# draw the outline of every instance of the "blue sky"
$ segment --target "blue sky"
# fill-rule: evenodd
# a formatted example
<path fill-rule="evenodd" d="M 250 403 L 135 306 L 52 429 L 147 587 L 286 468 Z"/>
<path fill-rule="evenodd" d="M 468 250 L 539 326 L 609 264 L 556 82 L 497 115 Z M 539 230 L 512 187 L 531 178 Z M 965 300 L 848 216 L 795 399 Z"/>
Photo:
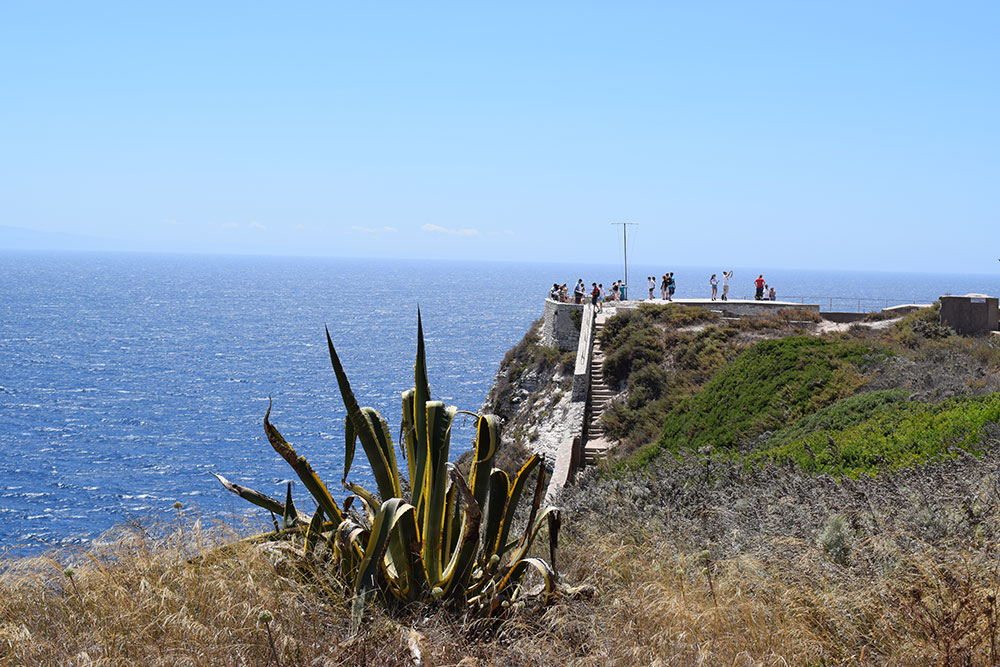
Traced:
<path fill-rule="evenodd" d="M 466 3 L 59 3 L 42 1 L 0 4 L 0 225 L 93 236 L 136 249 L 377 257 L 617 262 L 622 254 L 618 221 L 639 222 L 630 239 L 630 263 L 994 272 L 1000 255 L 997 185 L 1000 181 L 1000 5 L 993 3 L 846 2 Z"/>

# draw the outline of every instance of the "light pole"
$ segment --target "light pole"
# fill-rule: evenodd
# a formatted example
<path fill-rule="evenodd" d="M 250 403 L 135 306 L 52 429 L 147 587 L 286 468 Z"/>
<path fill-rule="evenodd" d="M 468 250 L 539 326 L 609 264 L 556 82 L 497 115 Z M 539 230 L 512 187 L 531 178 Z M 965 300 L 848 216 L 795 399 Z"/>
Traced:
<path fill-rule="evenodd" d="M 626 289 L 626 295 L 627 297 L 628 281 L 627 258 L 627 226 L 635 226 L 640 223 L 626 222 L 616 222 L 610 224 L 615 225 L 621 225 L 623 233 L 624 266 L 624 282 Z"/>

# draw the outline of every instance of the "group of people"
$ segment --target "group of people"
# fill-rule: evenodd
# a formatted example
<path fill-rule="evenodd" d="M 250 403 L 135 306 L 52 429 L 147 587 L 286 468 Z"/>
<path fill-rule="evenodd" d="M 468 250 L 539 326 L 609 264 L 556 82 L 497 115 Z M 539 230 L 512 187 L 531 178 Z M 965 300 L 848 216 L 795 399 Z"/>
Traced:
<path fill-rule="evenodd" d="M 622 300 L 626 299 L 626 287 L 623 281 L 615 281 L 609 290 L 605 290 L 602 283 L 592 283 L 588 289 L 581 277 L 575 285 L 573 292 L 573 304 L 583 304 L 587 298 L 601 311 L 603 302 Z M 554 283 L 548 295 L 550 299 L 561 302 L 570 302 L 567 284 Z"/>
<path fill-rule="evenodd" d="M 676 283 L 673 272 L 668 272 L 663 275 L 660 283 L 661 299 L 671 301 L 676 290 Z M 653 299 L 657 282 L 653 276 L 648 276 L 649 299 Z"/>
<path fill-rule="evenodd" d="M 768 286 L 763 278 L 761 273 L 754 282 L 755 288 L 755 300 L 765 300 L 776 301 L 776 292 L 774 286 Z"/>
<path fill-rule="evenodd" d="M 577 282 L 573 290 L 573 303 L 581 304 L 588 300 L 600 310 L 602 302 L 623 300 L 627 298 L 627 287 L 623 281 L 615 281 L 609 290 L 605 290 L 602 283 L 594 283 L 588 288 L 581 277 Z M 775 287 L 767 285 L 761 273 L 754 281 L 755 291 L 755 300 L 777 300 Z M 673 272 L 666 272 L 659 281 L 661 299 L 672 302 L 676 289 L 676 282 Z M 570 302 L 568 285 L 554 283 L 548 297 L 560 302 Z M 722 287 L 721 300 L 727 300 L 734 271 L 722 271 Z M 712 302 L 719 299 L 719 274 L 712 274 L 709 281 Z M 654 292 L 657 287 L 657 281 L 654 276 L 647 276 L 649 299 L 654 299 Z"/>

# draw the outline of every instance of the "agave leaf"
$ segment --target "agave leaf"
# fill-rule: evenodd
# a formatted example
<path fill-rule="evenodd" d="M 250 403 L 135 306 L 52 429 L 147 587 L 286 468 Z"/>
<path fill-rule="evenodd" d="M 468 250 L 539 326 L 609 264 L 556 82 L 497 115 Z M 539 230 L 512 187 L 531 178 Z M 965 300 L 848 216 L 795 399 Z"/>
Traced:
<path fill-rule="evenodd" d="M 365 411 L 376 412 L 370 408 L 362 410 L 357 401 L 345 372 L 333 345 L 331 336 L 327 327 L 326 334 L 330 358 L 337 378 L 341 396 L 356 435 L 361 442 L 370 462 L 379 487 L 379 491 L 385 498 L 398 496 L 398 479 L 394 486 L 390 469 L 395 469 L 394 454 L 391 466 L 389 461 L 385 459 L 384 452 L 379 442 L 379 436 L 369 419 L 365 416 Z M 389 449 L 392 450 L 391 439 L 386 425 L 385 434 L 390 443 Z M 378 418 L 384 425 L 384 420 Z"/>
<path fill-rule="evenodd" d="M 441 557 L 441 563 L 449 562 L 458 542 L 458 535 L 462 528 L 462 513 L 458 507 L 457 492 L 454 482 L 448 482 L 448 489 L 445 493 L 444 508 L 444 523 L 442 527 L 444 531 L 441 541 L 442 550 Z M 449 471 L 451 465 L 449 462 Z"/>
<path fill-rule="evenodd" d="M 545 491 L 545 487 L 544 483 L 546 470 L 543 464 L 538 466 L 539 471 L 537 479 L 535 492 L 526 526 L 530 527 L 533 525 Z M 523 546 L 529 537 L 529 533 L 527 529 L 520 543 Z"/>
<path fill-rule="evenodd" d="M 357 436 L 352 419 L 349 416 L 345 418 L 345 425 L 344 429 L 345 437 L 345 454 L 344 471 L 341 483 L 345 485 L 351 466 L 352 466 L 356 448 Z"/>
<path fill-rule="evenodd" d="M 524 558 L 541 528 L 545 523 L 549 523 L 548 517 L 558 513 L 558 509 L 551 507 L 546 507 L 534 521 L 526 526 L 525 536 L 511 555 L 509 561 L 511 565 Z"/>
<path fill-rule="evenodd" d="M 521 496 L 529 478 L 534 469 L 539 465 L 540 459 L 538 455 L 534 455 L 527 460 L 518 473 L 511 487 L 504 512 L 503 519 L 494 552 L 502 557 L 507 548 L 507 539 L 514 520 L 514 515 Z"/>
<path fill-rule="evenodd" d="M 457 544 L 453 554 L 443 572 L 444 588 L 446 593 L 450 590 L 453 595 L 463 595 L 473 568 L 479 545 L 479 533 L 482 516 L 479 506 L 464 479 L 455 466 L 449 464 L 449 470 L 453 483 L 452 488 L 457 490 L 457 494 L 463 507 L 462 511 L 455 510 L 456 516 L 461 520 L 459 533 L 456 540 Z"/>
<path fill-rule="evenodd" d="M 360 627 L 365 603 L 374 593 L 377 587 L 376 576 L 389 540 L 390 534 L 400 515 L 414 507 L 400 498 L 391 498 L 382 504 L 377 514 L 364 551 L 364 557 L 358 569 L 354 587 L 355 598 L 352 606 L 350 628 L 351 637 L 356 635 Z"/>
<path fill-rule="evenodd" d="M 370 524 L 374 521 L 375 515 L 380 504 L 374 495 L 359 485 L 352 483 L 346 483 L 345 487 L 360 498 L 364 507 Z"/>
<path fill-rule="evenodd" d="M 562 516 L 561 511 L 556 510 L 548 514 L 548 532 L 549 538 L 550 564 L 554 572 L 558 575 L 558 570 L 556 558 L 558 543 L 558 536 L 561 526 L 561 520 Z"/>
<path fill-rule="evenodd" d="M 392 532 L 385 558 L 386 572 L 390 589 L 397 598 L 404 602 L 411 602 L 419 599 L 427 594 L 428 590 L 420 552 L 420 543 L 418 533 L 418 526 L 415 508 L 410 505 L 397 516 L 395 528 Z"/>
<path fill-rule="evenodd" d="M 269 421 L 270 405 L 264 419 L 265 432 L 271 445 L 291 466 L 296 472 L 307 489 L 329 518 L 336 522 L 342 521 L 343 517 L 335 502 L 326 487 L 305 458 L 297 455 L 291 445 L 284 440 L 280 433 Z"/>
<path fill-rule="evenodd" d="M 304 555 L 309 555 L 313 552 L 324 527 L 323 520 L 324 516 L 322 508 L 318 507 L 308 525 L 304 542 L 303 551 Z"/>
<path fill-rule="evenodd" d="M 427 450 L 427 466 L 424 476 L 423 504 L 422 556 L 430 588 L 440 587 L 442 576 L 444 541 L 443 529 L 445 520 L 447 493 L 446 489 L 447 477 L 446 470 L 450 427 L 455 411 L 453 407 L 446 407 L 441 401 L 431 401 L 426 404 L 426 425 L 428 436 L 425 446 Z"/>
<path fill-rule="evenodd" d="M 297 526 L 298 522 L 298 515 L 293 502 L 291 490 L 291 482 L 288 482 L 286 489 L 286 498 L 283 515 L 282 526 L 285 529 L 293 528 Z"/>
<path fill-rule="evenodd" d="M 509 568 L 500 582 L 490 603 L 488 614 L 493 615 L 499 610 L 504 599 L 516 600 L 517 592 L 513 588 L 517 587 L 525 571 L 529 566 L 535 568 L 541 576 L 543 581 L 545 594 L 544 601 L 548 602 L 557 590 L 555 572 L 543 559 L 532 557 L 519 559 Z"/>
<path fill-rule="evenodd" d="M 410 389 L 402 393 L 402 418 L 400 427 L 405 444 L 411 490 L 410 503 L 417 507 L 418 521 L 422 514 L 422 505 L 424 474 L 426 467 L 426 448 L 423 440 L 418 440 L 416 426 L 416 389 Z"/>
<path fill-rule="evenodd" d="M 477 433 L 474 447 L 475 459 L 471 467 L 470 484 L 471 489 L 477 503 L 481 509 L 485 507 L 486 499 L 490 489 L 490 476 L 494 457 L 500 438 L 499 419 L 493 415 L 480 415 L 477 421 Z"/>
<path fill-rule="evenodd" d="M 428 466 L 426 444 L 428 440 L 428 434 L 426 404 L 431 400 L 427 373 L 425 349 L 421 315 L 418 306 L 418 332 L 417 349 L 414 370 L 414 387 L 411 406 L 413 436 L 416 444 L 410 458 L 417 457 L 411 465 L 411 485 L 415 492 L 423 493 L 425 486 L 424 481 L 426 466 Z M 418 512 L 422 511 L 418 503 L 414 503 L 418 508 Z M 406 406 L 406 398 L 404 394 L 404 410 Z M 422 501 L 423 497 L 416 499 Z"/>
<path fill-rule="evenodd" d="M 285 511 L 284 506 L 277 500 L 265 494 L 231 482 L 224 477 L 216 473 L 211 472 L 226 489 L 236 494 L 242 498 L 273 513 L 277 514 L 284 515 Z"/>
<path fill-rule="evenodd" d="M 374 438 L 373 442 L 377 447 L 377 451 L 369 452 L 366 444 L 366 452 L 374 474 L 379 491 L 384 497 L 401 497 L 401 489 L 395 451 L 388 425 L 379 412 L 372 408 L 366 407 L 360 410 L 368 423 Z"/>
<path fill-rule="evenodd" d="M 488 559 L 497 552 L 497 547 L 501 528 L 510 490 L 510 479 L 504 470 L 494 469 L 490 477 L 490 492 L 488 496 L 488 504 L 486 516 L 486 526 L 483 537 L 483 557 Z"/>

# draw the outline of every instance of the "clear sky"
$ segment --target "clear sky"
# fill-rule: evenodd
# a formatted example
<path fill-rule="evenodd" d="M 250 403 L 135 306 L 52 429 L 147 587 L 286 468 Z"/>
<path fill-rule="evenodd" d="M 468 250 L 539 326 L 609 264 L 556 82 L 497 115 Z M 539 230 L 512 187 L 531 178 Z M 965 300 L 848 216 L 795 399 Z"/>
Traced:
<path fill-rule="evenodd" d="M 1000 254 L 1000 2 L 505 2 L 499 3 L 9 2 L 0 5 L 0 225 L 93 236 L 132 246 L 176 251 L 326 254 L 335 256 L 617 262 L 622 254 L 618 221 L 639 222 L 630 238 L 629 263 L 995 272 Z"/>

